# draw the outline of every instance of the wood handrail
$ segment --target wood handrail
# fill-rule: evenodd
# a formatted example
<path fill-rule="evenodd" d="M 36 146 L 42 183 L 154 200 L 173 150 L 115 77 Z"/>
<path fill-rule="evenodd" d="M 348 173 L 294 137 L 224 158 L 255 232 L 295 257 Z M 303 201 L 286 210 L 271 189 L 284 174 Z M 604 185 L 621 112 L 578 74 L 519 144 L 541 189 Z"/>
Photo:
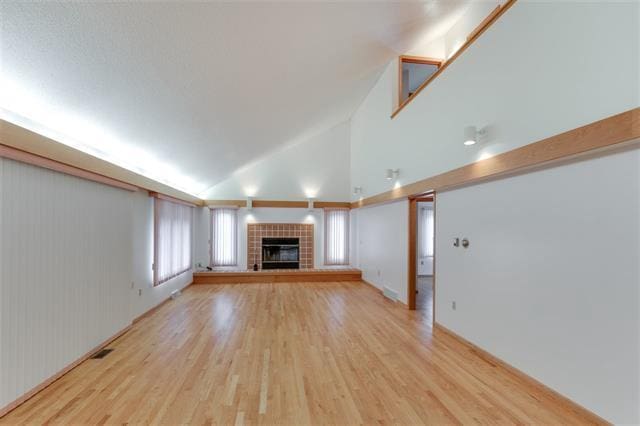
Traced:
<path fill-rule="evenodd" d="M 463 45 L 448 59 L 443 62 L 435 73 L 433 74 L 418 87 L 414 93 L 400 104 L 396 110 L 392 113 L 390 118 L 392 119 L 412 101 L 423 90 L 433 81 L 439 77 L 449 66 L 453 62 L 470 46 L 494 23 L 518 0 L 508 0 L 504 5 L 500 5 L 486 18 L 482 22 L 471 34 Z"/>

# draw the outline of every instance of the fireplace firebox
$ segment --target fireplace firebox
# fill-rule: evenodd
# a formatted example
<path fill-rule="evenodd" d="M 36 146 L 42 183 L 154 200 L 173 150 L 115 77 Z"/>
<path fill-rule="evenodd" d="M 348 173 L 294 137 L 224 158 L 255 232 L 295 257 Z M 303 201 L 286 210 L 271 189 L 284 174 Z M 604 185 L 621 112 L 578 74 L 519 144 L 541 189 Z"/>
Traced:
<path fill-rule="evenodd" d="M 300 265 L 299 256 L 299 238 L 262 238 L 262 269 L 299 269 Z"/>

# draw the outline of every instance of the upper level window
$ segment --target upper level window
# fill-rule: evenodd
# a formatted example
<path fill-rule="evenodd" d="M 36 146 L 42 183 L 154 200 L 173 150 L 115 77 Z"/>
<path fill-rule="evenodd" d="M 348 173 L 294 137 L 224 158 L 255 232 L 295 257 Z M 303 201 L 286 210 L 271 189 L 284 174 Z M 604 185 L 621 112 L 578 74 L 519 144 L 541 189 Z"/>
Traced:
<path fill-rule="evenodd" d="M 437 59 L 412 56 L 400 56 L 399 61 L 399 87 L 398 91 L 399 97 L 399 104 L 403 103 L 412 96 L 421 85 L 438 70 L 442 63 L 442 60 Z"/>
<path fill-rule="evenodd" d="M 238 262 L 237 255 L 237 209 L 233 208 L 215 208 L 211 210 L 211 257 L 211 266 L 237 266 Z"/>
<path fill-rule="evenodd" d="M 192 242 L 193 208 L 187 205 L 155 197 L 154 202 L 155 213 L 154 228 L 155 241 L 154 250 L 154 285 L 160 284 L 191 269 L 192 261 Z"/>

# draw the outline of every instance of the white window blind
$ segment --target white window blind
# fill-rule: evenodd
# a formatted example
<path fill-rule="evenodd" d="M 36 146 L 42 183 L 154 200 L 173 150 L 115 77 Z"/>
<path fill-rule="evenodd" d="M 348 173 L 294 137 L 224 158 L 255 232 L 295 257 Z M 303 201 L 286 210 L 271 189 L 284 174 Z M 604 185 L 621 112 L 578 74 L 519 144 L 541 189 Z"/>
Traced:
<path fill-rule="evenodd" d="M 212 225 L 211 228 L 212 232 L 211 241 L 211 262 L 212 266 L 237 266 L 237 210 L 232 208 L 216 208 L 211 210 Z"/>
<path fill-rule="evenodd" d="M 420 207 L 420 228 L 421 232 L 420 245 L 420 257 L 433 257 L 434 253 L 434 214 L 433 207 Z"/>
<path fill-rule="evenodd" d="M 349 209 L 325 209 L 325 265 L 347 265 L 349 262 L 348 256 L 349 248 Z"/>
<path fill-rule="evenodd" d="M 158 198 L 154 198 L 154 224 L 155 248 L 154 259 L 155 275 L 154 280 L 156 286 L 191 269 L 192 259 L 192 241 L 193 211 L 192 207 Z"/>

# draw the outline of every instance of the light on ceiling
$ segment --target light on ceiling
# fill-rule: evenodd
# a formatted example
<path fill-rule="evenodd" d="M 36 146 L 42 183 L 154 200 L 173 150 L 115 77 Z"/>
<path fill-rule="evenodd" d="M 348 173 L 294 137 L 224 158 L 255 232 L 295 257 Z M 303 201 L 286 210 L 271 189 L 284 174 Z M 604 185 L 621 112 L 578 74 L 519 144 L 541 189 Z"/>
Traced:
<path fill-rule="evenodd" d="M 386 172 L 386 179 L 390 181 L 394 179 L 397 179 L 399 175 L 399 169 L 387 169 Z"/>
<path fill-rule="evenodd" d="M 252 205 L 253 199 L 252 197 L 247 197 L 246 203 L 246 207 L 249 211 L 250 210 L 253 208 L 253 203 Z"/>
<path fill-rule="evenodd" d="M 464 130 L 464 142 L 463 142 L 465 146 L 469 146 L 473 145 L 477 143 L 477 130 L 475 126 L 466 126 Z"/>
<path fill-rule="evenodd" d="M 314 203 L 313 198 L 308 198 L 308 209 L 309 211 L 313 211 L 314 209 Z"/>
<path fill-rule="evenodd" d="M 466 126 L 464 130 L 464 139 L 463 144 L 466 146 L 470 146 L 474 145 L 479 142 L 479 139 L 487 134 L 487 129 L 483 128 L 479 130 L 474 126 Z"/>

